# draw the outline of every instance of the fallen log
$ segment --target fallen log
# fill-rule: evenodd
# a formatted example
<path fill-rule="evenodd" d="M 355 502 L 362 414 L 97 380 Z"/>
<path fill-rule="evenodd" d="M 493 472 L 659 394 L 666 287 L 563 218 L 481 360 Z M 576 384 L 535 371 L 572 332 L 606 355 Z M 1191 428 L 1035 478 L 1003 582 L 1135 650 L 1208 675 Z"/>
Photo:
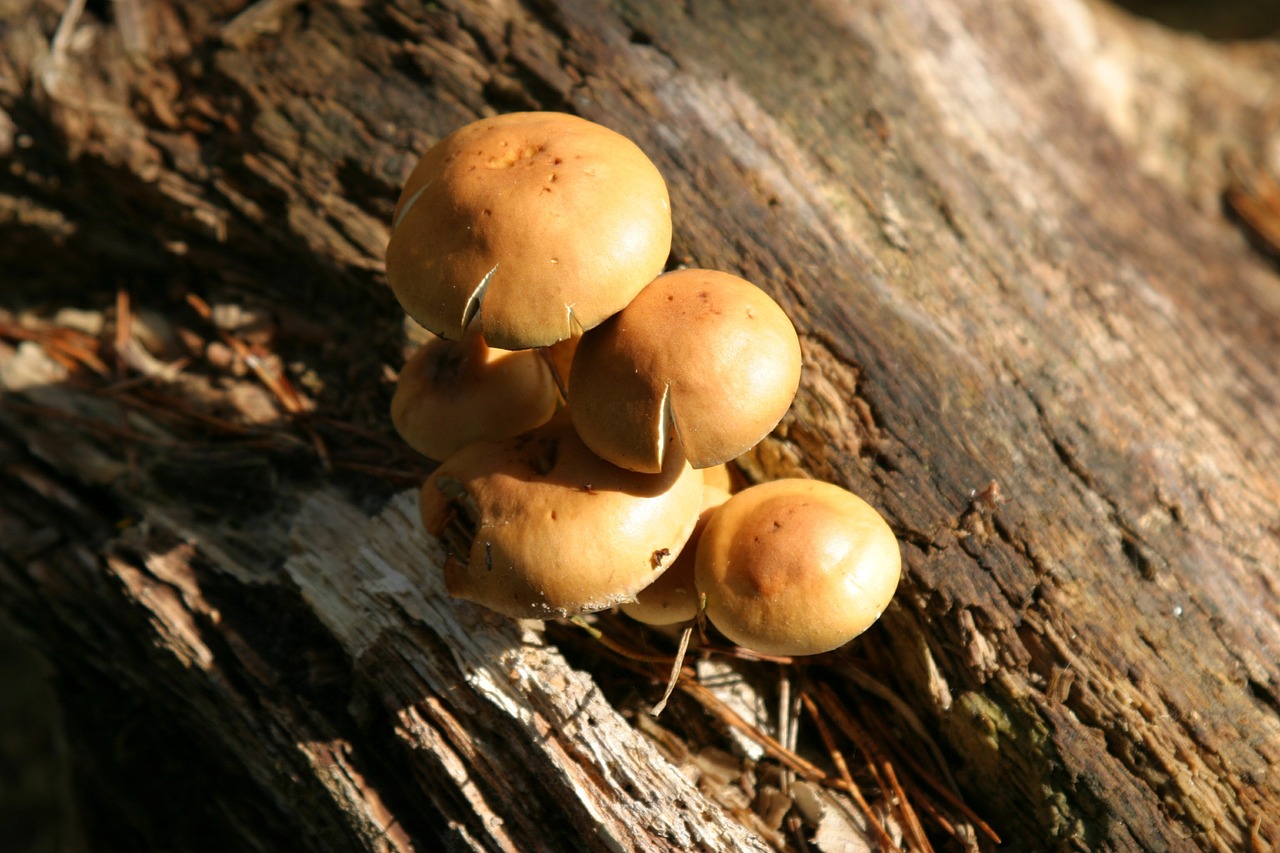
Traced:
<path fill-rule="evenodd" d="M 1087 2 L 731 4 L 482 3 L 376 4 L 118 2 L 106 7 L 25 0 L 0 29 L 0 130 L 3 292 L 0 320 L 1 610 L 50 661 L 75 757 L 77 802 L 92 833 L 138 847 L 410 849 L 441 839 L 475 849 L 743 849 L 818 837 L 792 820 L 773 825 L 726 791 L 762 792 L 771 765 L 805 780 L 804 756 L 860 837 L 909 846 L 994 844 L 984 825 L 1014 848 L 1262 850 L 1280 843 L 1280 379 L 1280 287 L 1266 234 L 1280 217 L 1273 189 L 1276 45 L 1207 43 Z M 385 408 L 403 347 L 400 315 L 380 280 L 391 204 L 415 157 L 440 135 L 479 115 L 517 109 L 569 110 L 629 134 L 656 160 L 671 188 L 677 233 L 673 261 L 734 271 L 770 290 L 797 323 L 806 359 L 800 396 L 774 435 L 738 464 L 746 479 L 810 475 L 851 487 L 884 512 L 901 540 L 907 576 L 883 623 L 840 654 L 806 668 L 734 660 L 737 674 L 827 699 L 818 718 L 850 712 L 843 738 L 886 715 L 845 784 L 827 742 L 762 747 L 768 716 L 748 720 L 746 776 L 715 784 L 705 749 L 728 749 L 726 716 L 686 693 L 674 733 L 641 720 L 664 680 L 651 662 L 621 678 L 621 662 L 587 634 L 509 624 L 440 594 L 435 546 L 413 526 L 407 489 L 428 470 L 390 436 Z M 671 644 L 606 617 L 598 628 L 660 658 Z M 904 777 L 914 811 L 896 806 L 886 762 Z M 837 799 L 866 787 L 866 815 Z"/>

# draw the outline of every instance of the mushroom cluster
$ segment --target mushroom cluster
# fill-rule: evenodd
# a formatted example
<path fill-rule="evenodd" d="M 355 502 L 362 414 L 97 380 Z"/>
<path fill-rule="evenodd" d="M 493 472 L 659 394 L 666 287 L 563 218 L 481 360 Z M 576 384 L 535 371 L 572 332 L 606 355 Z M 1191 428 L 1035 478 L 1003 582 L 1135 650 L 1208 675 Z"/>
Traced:
<path fill-rule="evenodd" d="M 423 525 L 446 546 L 445 582 L 450 593 L 514 618 L 569 617 L 614 607 L 651 625 L 688 622 L 702 615 L 737 644 L 769 654 L 804 655 L 836 649 L 874 623 L 893 595 L 900 573 L 898 544 L 886 522 L 867 503 L 833 484 L 783 479 L 731 493 L 725 465 L 766 437 L 786 414 L 799 386 L 802 356 L 796 331 L 782 308 L 757 286 L 729 273 L 693 268 L 664 272 L 673 229 L 668 192 L 659 170 L 633 142 L 607 128 L 568 114 L 529 111 L 483 119 L 456 130 L 428 150 L 409 177 L 396 206 L 387 257 L 387 280 L 409 317 L 439 337 L 423 345 L 402 368 L 392 405 L 393 423 L 408 445 L 441 463 L 421 489 Z"/>

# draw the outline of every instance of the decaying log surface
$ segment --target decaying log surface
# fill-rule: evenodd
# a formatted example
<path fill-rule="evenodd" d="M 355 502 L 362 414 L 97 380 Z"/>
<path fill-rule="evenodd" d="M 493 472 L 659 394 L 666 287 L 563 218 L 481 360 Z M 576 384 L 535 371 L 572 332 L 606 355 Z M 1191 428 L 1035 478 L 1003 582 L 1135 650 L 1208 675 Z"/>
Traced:
<path fill-rule="evenodd" d="M 797 322 L 806 372 L 793 413 L 740 467 L 752 479 L 807 474 L 850 486 L 884 511 L 903 542 L 907 578 L 885 620 L 850 651 L 908 704 L 964 796 L 1014 849 L 1269 849 L 1280 841 L 1280 276 L 1222 202 L 1227 196 L 1263 236 L 1280 215 L 1253 191 L 1279 170 L 1280 52 L 1274 44 L 1213 46 L 1077 0 L 768 3 L 455 2 L 190 4 L 121 0 L 109 5 L 11 0 L 0 11 L 0 298 L 0 555 L 0 609 L 48 656 L 57 674 L 87 824 L 131 848 L 404 849 L 447 838 L 463 849 L 748 848 L 762 844 L 648 746 L 596 685 L 536 633 L 445 600 L 433 584 L 431 544 L 413 530 L 406 487 L 424 472 L 387 434 L 388 372 L 400 364 L 399 317 L 380 277 L 391 204 L 417 152 L 457 125 L 488 112 L 533 108 L 571 110 L 633 136 L 669 178 L 676 221 L 675 261 L 736 271 L 769 289 Z"/>

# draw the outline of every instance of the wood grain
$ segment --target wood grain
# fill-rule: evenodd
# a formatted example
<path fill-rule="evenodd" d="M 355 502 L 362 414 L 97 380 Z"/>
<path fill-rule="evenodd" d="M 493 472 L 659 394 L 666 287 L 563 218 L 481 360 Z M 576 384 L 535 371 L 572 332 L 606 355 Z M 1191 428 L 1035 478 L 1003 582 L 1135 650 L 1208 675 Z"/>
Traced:
<path fill-rule="evenodd" d="M 1218 46 L 1079 1 L 819 2 L 798 11 L 761 0 L 693 5 L 578 3 L 217 4 L 197 10 L 135 0 L 109 21 L 36 0 L 15 3 L 0 53 L 0 190 L 7 313 L 78 306 L 101 287 L 257 301 L 284 318 L 280 340 L 315 374 L 319 410 L 386 430 L 384 361 L 394 368 L 397 313 L 381 284 L 381 256 L 397 187 L 422 149 L 463 121 L 499 110 L 563 108 L 628 133 L 654 158 L 670 183 L 676 226 L 674 261 L 740 273 L 772 292 L 802 333 L 806 370 L 792 414 L 740 467 L 754 479 L 806 473 L 851 487 L 885 512 L 903 544 L 907 579 L 883 624 L 862 641 L 866 656 L 897 666 L 895 685 L 942 745 L 962 789 L 1014 848 L 1266 850 L 1280 832 L 1280 280 L 1221 207 L 1235 165 L 1275 175 L 1276 45 Z M 245 470 L 274 490 L 261 518 L 232 525 L 151 476 L 174 425 L 120 417 L 112 440 L 36 415 L 30 406 L 109 417 L 57 383 L 10 382 L 6 373 L 6 490 L 40 495 L 43 515 L 7 499 L 0 602 L 76 686 L 140 696 L 198 682 L 165 674 L 214 668 L 229 654 L 253 690 L 211 679 L 185 703 L 168 702 L 174 743 L 209 725 L 235 744 L 228 778 L 276 792 L 303 778 L 312 839 L 397 847 L 442 830 L 479 847 L 523 847 L 539 827 L 506 813 L 502 831 L 485 821 L 503 784 L 539 798 L 580 834 L 592 823 L 624 849 L 732 831 L 659 809 L 661 831 L 639 832 L 619 809 L 645 798 L 569 774 L 544 792 L 546 766 L 579 767 L 588 734 L 574 731 L 515 765 L 475 741 L 475 722 L 402 673 L 464 654 L 454 635 L 431 633 L 395 590 L 379 590 L 366 554 L 351 554 L 329 589 L 287 536 L 330 498 L 305 431 L 256 450 Z M 229 628 L 262 612 L 250 599 L 260 584 L 304 624 L 338 683 L 362 678 L 396 732 L 371 736 L 355 717 L 226 696 L 277 695 L 253 679 L 255 654 L 277 667 L 273 631 Z M 564 714 L 533 673 L 519 683 L 534 714 Z M 166 530 L 168 549 L 114 530 L 123 517 Z M 182 569 L 193 541 L 228 556 L 205 571 Z M 373 342 L 367 362 L 342 360 L 325 339 Z M 346 514 L 332 527 L 354 537 L 381 523 Z M 357 484 L 349 498 L 372 511 L 389 493 Z M 508 684 L 466 698 L 501 710 Z M 275 805 L 259 803 L 241 825 L 265 828 Z M 478 646 L 464 652 L 494 664 L 515 652 Z M 84 655 L 108 636 L 131 653 Z M 408 819 L 425 796 L 439 818 Z M 394 755 L 407 743 L 423 763 Z M 254 828 L 260 850 L 277 837 Z M 172 307 L 174 325 L 199 325 Z"/>

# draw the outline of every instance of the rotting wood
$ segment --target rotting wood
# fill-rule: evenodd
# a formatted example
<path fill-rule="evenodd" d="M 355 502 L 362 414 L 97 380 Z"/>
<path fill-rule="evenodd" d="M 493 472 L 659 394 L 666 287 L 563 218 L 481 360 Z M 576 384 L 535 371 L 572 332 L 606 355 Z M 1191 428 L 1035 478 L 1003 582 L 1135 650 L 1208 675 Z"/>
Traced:
<path fill-rule="evenodd" d="M 339 472 L 412 465 L 373 436 L 386 425 L 382 363 L 392 363 L 398 319 L 377 278 L 395 190 L 418 152 L 456 125 L 488 110 L 565 108 L 621 129 L 653 155 L 673 188 L 678 261 L 723 268 L 760 282 L 793 314 L 805 344 L 806 375 L 792 416 L 742 467 L 754 478 L 805 472 L 851 486 L 887 512 L 904 544 L 907 578 L 897 603 L 852 653 L 903 697 L 953 764 L 965 800 L 1015 848 L 1225 849 L 1280 846 L 1280 284 L 1274 266 L 1255 253 L 1219 201 L 1237 175 L 1280 172 L 1272 140 L 1279 102 L 1274 44 L 1221 47 L 1130 20 L 1100 3 L 819 3 L 801 12 L 762 2 L 611 7 L 603 3 L 269 4 L 274 28 L 223 38 L 246 5 L 121 4 L 116 21 L 39 0 L 13 4 L 0 33 L 0 204 L 5 308 L 106 310 L 125 286 L 137 305 L 163 306 L 179 333 L 207 333 L 172 290 L 211 302 L 257 300 L 281 323 L 275 341 L 303 364 L 321 414 L 344 427 L 298 415 L 288 428 L 259 432 L 239 424 L 232 478 L 198 470 L 173 444 L 199 444 L 196 419 L 165 411 L 164 393 L 200 412 L 200 430 L 229 422 L 226 387 L 188 370 L 177 382 L 126 389 L 154 409 L 69 392 L 57 368 L 9 393 L 2 410 L 7 498 L 0 601 L 65 673 L 64 687 L 120 704 L 230 655 L 239 674 L 172 704 L 154 736 L 243 791 L 292 791 L 313 824 L 300 838 L 393 847 L 438 831 L 465 844 L 521 846 L 532 827 L 507 824 L 505 843 L 475 828 L 494 803 L 467 775 L 469 719 L 428 701 L 389 723 L 413 732 L 440 765 L 429 773 L 396 757 L 385 708 L 416 696 L 412 683 L 379 683 L 381 658 L 450 653 L 419 630 L 347 662 L 330 624 L 298 603 L 297 588 L 280 574 L 323 457 Z M 286 803 L 245 795 L 209 806 L 227 839 L 270 850 Z M 94 725 L 120 719 L 82 704 L 68 715 L 104 780 L 133 767 L 93 737 Z M 197 585 L 157 576 L 167 550 L 202 543 Z M 36 360 L 35 342 L 4 336 L 7 377 Z M 85 365 L 72 335 L 44 348 L 63 368 Z M 277 673 L 273 641 L 313 666 L 308 676 Z M 431 816 L 410 817 L 431 785 L 452 785 Z M 508 781 L 536 798 L 545 764 Z M 279 731 L 306 735 L 313 748 L 282 754 Z M 378 795 L 367 820 L 348 820 L 362 790 Z M 274 603 L 286 625 L 264 631 L 271 609 L 250 599 L 249 588 Z M 355 481 L 373 510 L 388 492 Z M 222 732 L 235 761 L 197 728 Z M 257 719 L 226 697 L 255 696 Z M 358 696 L 370 718 L 337 710 Z"/>

